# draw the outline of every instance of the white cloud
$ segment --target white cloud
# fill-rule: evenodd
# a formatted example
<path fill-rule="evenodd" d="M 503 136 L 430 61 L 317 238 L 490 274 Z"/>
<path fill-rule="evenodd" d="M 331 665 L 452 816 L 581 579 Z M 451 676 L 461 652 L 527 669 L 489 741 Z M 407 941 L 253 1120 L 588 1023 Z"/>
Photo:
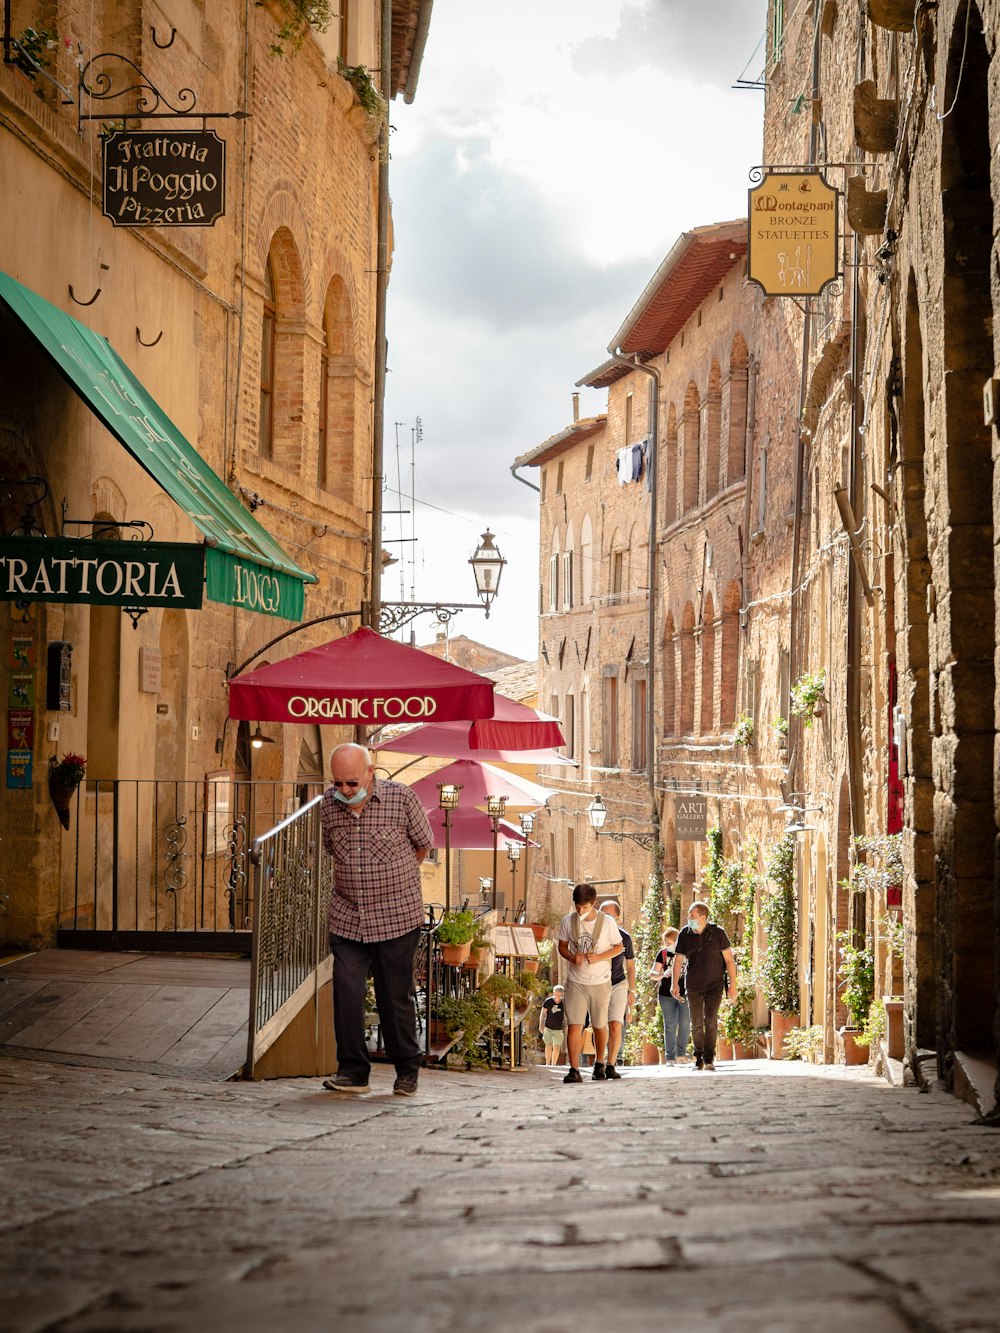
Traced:
<path fill-rule="evenodd" d="M 405 421 L 404 438 L 418 413 L 426 426 L 416 465 L 435 489 L 423 498 L 459 517 L 417 508 L 417 597 L 471 599 L 467 560 L 485 524 L 506 528 L 510 562 L 491 621 L 462 624 L 460 631 L 526 656 L 535 652 L 537 497 L 509 476 L 513 459 L 568 423 L 573 382 L 603 359 L 608 341 L 681 230 L 743 214 L 749 167 L 760 160 L 760 96 L 730 91 L 764 29 L 764 0 L 436 0 L 415 104 L 392 107 L 392 185 L 396 244 L 388 316 L 391 370 L 387 398 L 386 473 L 393 449 L 393 420 Z M 583 413 L 601 410 L 604 395 L 584 393 Z M 386 583 L 399 589 L 399 574 L 389 570 Z"/>

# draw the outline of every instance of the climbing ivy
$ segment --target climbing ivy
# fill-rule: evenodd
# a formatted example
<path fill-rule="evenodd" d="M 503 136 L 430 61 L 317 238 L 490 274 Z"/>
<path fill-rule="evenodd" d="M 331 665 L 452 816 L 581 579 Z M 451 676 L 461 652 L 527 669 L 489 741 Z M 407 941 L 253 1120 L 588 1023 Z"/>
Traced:
<path fill-rule="evenodd" d="M 799 1007 L 797 964 L 797 936 L 794 877 L 795 834 L 787 834 L 770 850 L 765 867 L 765 875 L 770 887 L 762 896 L 761 912 L 767 938 L 761 975 L 766 1000 L 771 1011 L 787 1014 L 796 1013 Z"/>

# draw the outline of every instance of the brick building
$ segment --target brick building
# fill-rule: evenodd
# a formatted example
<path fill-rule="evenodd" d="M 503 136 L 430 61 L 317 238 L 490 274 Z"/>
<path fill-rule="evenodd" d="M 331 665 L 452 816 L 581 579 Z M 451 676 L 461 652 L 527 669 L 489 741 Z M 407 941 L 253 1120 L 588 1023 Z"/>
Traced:
<path fill-rule="evenodd" d="M 707 845 L 671 840 L 671 786 L 702 786 L 726 856 L 757 878 L 759 911 L 775 846 L 792 847 L 796 933 L 792 985 L 799 1023 L 818 1032 L 820 1059 L 845 1059 L 844 942 L 870 954 L 875 968 L 872 1058 L 904 1054 L 915 1067 L 933 1051 L 940 1074 L 984 1111 L 994 1105 L 999 1024 L 996 872 L 1000 781 L 997 740 L 998 375 L 1000 282 L 993 259 L 1000 190 L 992 147 L 1000 137 L 995 2 L 871 0 L 861 9 L 826 2 L 793 7 L 769 4 L 763 163 L 821 172 L 842 195 L 844 224 L 837 236 L 838 279 L 816 296 L 786 299 L 743 284 L 739 226 L 732 230 L 733 267 L 710 288 L 684 290 L 677 246 L 611 345 L 639 360 L 632 370 L 612 360 L 583 382 L 609 390 L 608 414 L 566 428 L 518 460 L 541 468 L 543 694 L 575 725 L 582 769 L 549 833 L 549 873 L 556 879 L 623 876 L 628 916 L 634 916 L 651 860 L 635 843 L 594 843 L 584 810 L 599 788 L 609 808 L 607 829 L 661 830 L 665 870 L 688 884 L 704 879 Z M 640 365 L 660 372 L 658 521 L 640 484 L 619 485 L 613 471 L 619 450 L 653 434 L 648 417 L 649 376 Z M 903 1035 L 878 1028 L 902 996 Z M 655 745 L 643 751 L 637 718 L 645 706 Z M 659 298 L 678 301 L 678 322 L 658 321 Z M 649 527 L 657 531 L 658 561 L 647 563 Z M 757 920 L 754 953 L 759 962 L 768 941 Z M 704 244 L 711 227 L 686 234 L 684 245 Z M 745 420 L 746 476 L 735 441 Z"/>
<path fill-rule="evenodd" d="M 326 32 L 280 33 L 298 7 L 275 0 L 259 4 L 114 3 L 100 6 L 13 0 L 0 77 L 0 270 L 5 275 L 0 312 L 0 522 L 4 534 L 87 539 L 118 536 L 206 547 L 207 593 L 199 610 L 152 606 L 132 626 L 117 603 L 27 599 L 6 583 L 0 670 L 8 697 L 7 767 L 0 825 L 6 910 L 0 917 L 1 937 L 20 944 L 51 941 L 57 924 L 111 925 L 94 897 L 113 869 L 137 884 L 132 924 L 138 929 L 170 915 L 184 927 L 204 908 L 224 928 L 234 924 L 233 807 L 223 781 L 234 776 L 273 781 L 272 817 L 324 771 L 323 752 L 338 736 L 314 727 L 286 727 L 255 750 L 247 724 L 228 725 L 225 683 L 229 672 L 298 620 L 343 612 L 345 628 L 369 595 L 380 170 L 386 106 L 377 97 L 383 15 L 391 21 L 390 95 L 414 93 L 432 0 L 353 0 L 340 6 Z M 146 225 L 116 225 L 102 210 L 102 143 L 117 130 L 128 142 L 121 180 L 150 154 L 201 152 L 204 138 L 178 149 L 179 135 L 209 129 L 225 142 L 226 181 L 221 211 L 212 225 L 173 225 L 166 206 Z M 48 761 L 73 750 L 88 760 L 68 836 L 59 828 L 48 792 Z M 95 831 L 130 781 L 129 845 L 105 846 Z M 200 184 L 157 163 L 141 173 L 149 188 L 188 197 Z M 169 778 L 193 805 L 162 814 L 152 790 Z M 65 696 L 47 698 L 59 672 L 50 645 L 64 645 Z M 304 648 L 340 630 L 322 625 L 292 642 Z M 136 408 L 129 426 L 115 406 L 123 401 Z M 58 357 L 67 338 L 76 350 L 72 364 Z M 258 827 L 253 817 L 237 832 L 237 842 Z"/>
<path fill-rule="evenodd" d="M 637 914 L 651 870 L 649 846 L 659 831 L 665 876 L 692 889 L 699 870 L 693 844 L 675 837 L 674 801 L 714 780 L 730 761 L 737 702 L 742 575 L 740 532 L 744 521 L 750 319 L 754 300 L 744 285 L 745 223 L 738 221 L 697 228 L 678 239 L 610 345 L 624 358 L 612 357 L 579 383 L 608 390 L 607 414 L 574 423 L 516 461 L 541 469 L 541 703 L 562 719 L 568 754 L 580 760 L 575 779 L 557 778 L 566 793 L 543 831 L 552 882 L 596 879 L 622 900 L 628 920 Z M 597 792 L 609 810 L 602 837 L 594 835 L 586 809 Z M 655 514 L 651 508 L 652 463 L 656 433 L 659 437 Z M 655 586 L 651 655 L 650 575 Z M 656 560 L 651 572 L 649 556 L 651 526 Z"/>

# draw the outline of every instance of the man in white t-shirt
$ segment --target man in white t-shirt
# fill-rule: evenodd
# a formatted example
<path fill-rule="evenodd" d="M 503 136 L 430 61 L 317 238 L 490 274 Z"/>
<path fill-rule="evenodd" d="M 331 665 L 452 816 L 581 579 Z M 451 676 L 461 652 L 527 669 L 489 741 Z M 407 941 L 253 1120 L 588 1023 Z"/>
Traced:
<path fill-rule="evenodd" d="M 574 911 L 563 918 L 558 933 L 559 954 L 569 963 L 564 1004 L 567 1032 L 566 1042 L 570 1067 L 563 1081 L 567 1083 L 583 1082 L 579 1067 L 583 1030 L 588 1014 L 594 1035 L 595 1059 L 592 1076 L 594 1080 L 606 1080 L 605 1063 L 608 1034 L 608 1016 L 611 997 L 611 959 L 624 950 L 619 927 L 612 918 L 596 909 L 596 890 L 591 884 L 577 884 L 573 892 Z"/>

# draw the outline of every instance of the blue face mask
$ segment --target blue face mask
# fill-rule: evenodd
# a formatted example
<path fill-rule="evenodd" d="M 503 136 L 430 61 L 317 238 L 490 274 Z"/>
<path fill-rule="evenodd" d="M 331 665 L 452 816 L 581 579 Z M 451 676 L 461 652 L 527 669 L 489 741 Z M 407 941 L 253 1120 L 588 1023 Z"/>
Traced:
<path fill-rule="evenodd" d="M 338 801 L 350 807 L 356 806 L 360 804 L 367 798 L 368 794 L 367 788 L 362 786 L 357 789 L 353 795 L 349 796 L 345 795 L 341 790 L 334 789 L 334 798 Z"/>
<path fill-rule="evenodd" d="M 700 918 L 696 917 L 689 917 L 687 923 L 689 928 L 696 933 L 701 933 L 704 924 Z"/>

